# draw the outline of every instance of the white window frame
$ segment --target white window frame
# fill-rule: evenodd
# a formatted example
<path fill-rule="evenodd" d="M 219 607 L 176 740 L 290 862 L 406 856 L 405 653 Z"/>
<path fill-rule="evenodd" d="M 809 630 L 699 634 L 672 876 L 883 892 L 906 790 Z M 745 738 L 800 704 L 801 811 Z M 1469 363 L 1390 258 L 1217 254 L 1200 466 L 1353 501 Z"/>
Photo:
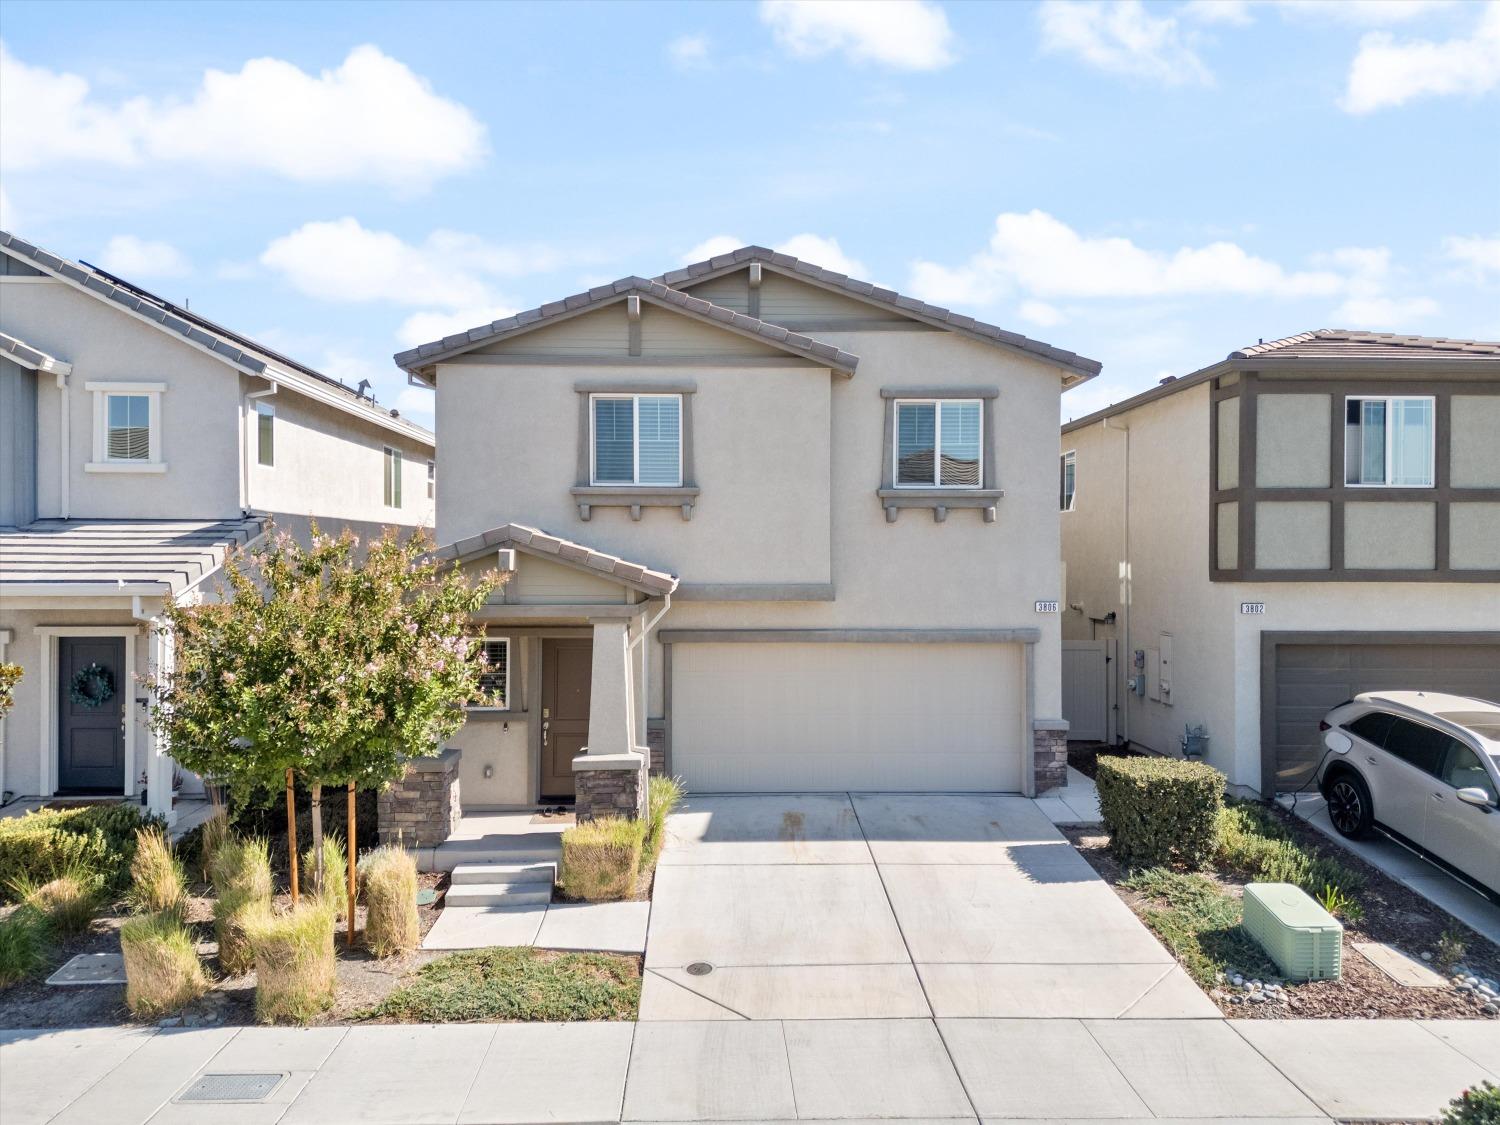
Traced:
<path fill-rule="evenodd" d="M 514 647 L 510 636 L 487 636 L 482 640 L 486 650 L 490 644 L 500 644 L 504 646 L 505 656 L 505 666 L 503 688 L 505 702 L 503 706 L 487 705 L 471 705 L 467 709 L 472 711 L 491 712 L 508 712 L 512 710 L 512 697 L 513 663 Z"/>
<path fill-rule="evenodd" d="M 435 498 L 436 468 L 436 464 L 435 459 L 428 459 L 426 463 L 427 468 L 426 487 L 426 498 L 430 500 Z"/>
<path fill-rule="evenodd" d="M 255 425 L 256 464 L 260 468 L 275 468 L 276 424 L 276 409 L 274 404 L 258 400 L 254 403 Z M 270 432 L 271 458 L 268 462 L 262 459 L 262 434 L 260 421 L 262 417 L 270 417 Z"/>
<path fill-rule="evenodd" d="M 985 468 L 985 424 L 983 400 L 978 398 L 901 398 L 892 401 L 892 450 L 891 479 L 892 487 L 900 489 L 942 489 L 956 491 L 975 491 L 983 488 Z M 976 484 L 946 484 L 942 482 L 942 411 L 949 405 L 973 405 L 979 412 L 978 458 Z M 931 405 L 935 407 L 934 422 L 934 481 L 929 483 L 901 482 L 900 477 L 900 409 L 906 405 Z"/>
<path fill-rule="evenodd" d="M 648 488 L 679 488 L 683 486 L 683 446 L 685 427 L 683 395 L 679 393 L 650 393 L 596 392 L 589 395 L 589 477 L 591 487 Z M 677 401 L 679 413 L 677 452 L 678 472 L 674 481 L 641 483 L 639 474 L 640 420 L 640 401 L 647 399 L 672 399 Z M 628 400 L 633 402 L 632 460 L 632 480 L 628 482 L 620 481 L 600 481 L 597 476 L 596 412 L 594 403 L 599 400 Z"/>
<path fill-rule="evenodd" d="M 85 466 L 85 471 L 92 473 L 163 473 L 168 469 L 163 457 L 161 426 L 161 396 L 166 390 L 166 384 L 158 382 L 91 382 L 84 384 L 85 390 L 93 393 L 93 431 L 92 458 Z M 112 459 L 108 456 L 108 401 L 111 396 L 144 396 L 148 398 L 148 456 L 146 460 Z"/>
<path fill-rule="evenodd" d="M 1062 490 L 1064 477 L 1067 468 L 1070 464 L 1073 469 L 1073 485 L 1072 492 L 1067 497 L 1067 503 L 1065 507 L 1060 507 L 1060 511 L 1065 513 L 1074 511 L 1076 507 L 1077 489 L 1077 470 L 1076 449 L 1064 451 L 1061 455 L 1060 462 L 1060 495 Z"/>
<path fill-rule="evenodd" d="M 404 471 L 404 456 L 399 449 L 388 445 L 383 447 L 382 462 L 382 496 L 383 506 L 395 510 L 402 510 L 404 500 L 401 477 Z"/>
<path fill-rule="evenodd" d="M 1396 395 L 1377 395 L 1355 394 L 1345 396 L 1344 419 L 1345 444 L 1343 486 L 1349 488 L 1376 489 L 1430 489 L 1436 487 L 1435 464 L 1438 441 L 1436 405 L 1435 396 L 1402 394 Z M 1390 479 L 1392 470 L 1395 428 L 1390 421 L 1392 416 L 1391 403 L 1423 400 L 1431 405 L 1432 437 L 1427 466 L 1428 484 L 1393 484 Z M 1350 435 L 1347 419 L 1348 407 L 1351 402 L 1366 402 L 1377 401 L 1386 403 L 1385 448 L 1384 453 L 1385 481 L 1350 483 L 1347 478 Z M 1363 423 L 1361 419 L 1360 430 L 1362 435 Z"/>

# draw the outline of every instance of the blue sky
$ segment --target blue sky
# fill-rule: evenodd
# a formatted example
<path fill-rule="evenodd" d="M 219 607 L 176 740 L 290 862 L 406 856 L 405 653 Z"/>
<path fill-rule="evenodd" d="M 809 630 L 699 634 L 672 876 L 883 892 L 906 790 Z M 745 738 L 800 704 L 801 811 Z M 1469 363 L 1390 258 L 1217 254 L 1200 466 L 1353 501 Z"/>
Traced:
<path fill-rule="evenodd" d="M 59 253 L 92 261 L 348 381 L 372 378 L 382 400 L 425 423 L 432 403 L 391 364 L 393 351 L 629 273 L 656 274 L 735 241 L 766 243 L 1102 360 L 1103 376 L 1064 397 L 1064 416 L 1077 416 L 1257 340 L 1325 326 L 1500 339 L 1500 2 L 1179 0 L 1164 4 L 863 2 L 521 4 L 68 4 L 0 2 L 0 207 L 4 227 Z"/>

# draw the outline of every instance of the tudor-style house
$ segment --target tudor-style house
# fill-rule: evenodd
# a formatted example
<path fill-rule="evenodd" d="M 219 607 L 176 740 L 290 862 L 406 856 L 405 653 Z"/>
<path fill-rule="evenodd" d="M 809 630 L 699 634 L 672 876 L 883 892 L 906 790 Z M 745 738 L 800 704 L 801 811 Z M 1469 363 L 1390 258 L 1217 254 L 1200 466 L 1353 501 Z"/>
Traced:
<path fill-rule="evenodd" d="M 350 525 L 363 536 L 387 526 L 430 526 L 433 512 L 433 435 L 339 382 L 94 267 L 60 257 L 0 231 L 0 658 L 23 667 L 13 710 L 0 724 L 0 786 L 9 801 L 65 795 L 140 797 L 170 819 L 176 779 L 189 794 L 199 781 L 178 776 L 165 747 L 155 746 L 137 676 L 158 666 L 171 649 L 153 623 L 168 601 L 204 597 L 227 552 L 258 541 L 268 524 L 304 535 L 311 519 L 330 532 Z"/>
<path fill-rule="evenodd" d="M 1246 347 L 1220 362 L 1062 426 L 1062 538 L 1068 601 L 1064 614 L 1064 709 L 1074 736 L 1131 743 L 1160 753 L 1181 754 L 1188 729 L 1207 735 L 1206 757 L 1242 791 L 1271 795 L 1307 787 L 1322 752 L 1318 723 L 1329 710 L 1362 691 L 1406 689 L 1500 698 L 1500 343 L 1321 329 Z"/>
<path fill-rule="evenodd" d="M 749 247 L 648 280 L 635 276 L 397 355 L 400 367 L 435 388 L 440 477 L 436 535 L 456 564 L 515 572 L 484 613 L 501 706 L 472 712 L 455 739 L 464 805 L 499 807 L 578 799 L 579 814 L 639 807 L 647 758 L 698 792 L 847 790 L 1036 791 L 1062 781 L 1063 730 L 1059 717 L 1058 523 L 1053 472 L 1059 394 L 1098 372 L 1098 363 L 760 247 Z"/>

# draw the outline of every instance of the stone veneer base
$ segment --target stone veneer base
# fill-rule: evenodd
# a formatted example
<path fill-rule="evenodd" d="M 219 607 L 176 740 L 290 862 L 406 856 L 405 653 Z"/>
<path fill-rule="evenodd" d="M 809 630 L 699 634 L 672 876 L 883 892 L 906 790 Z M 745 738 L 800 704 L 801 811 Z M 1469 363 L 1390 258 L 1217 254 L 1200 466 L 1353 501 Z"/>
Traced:
<path fill-rule="evenodd" d="M 603 817 L 617 816 L 633 819 L 645 817 L 648 794 L 647 756 L 640 755 L 636 764 L 613 764 L 608 768 L 574 768 L 575 796 L 574 817 L 580 823 Z"/>
<path fill-rule="evenodd" d="M 378 822 L 380 839 L 383 844 L 401 844 L 409 848 L 434 847 L 446 841 L 456 828 L 461 816 L 459 772 L 460 749 L 451 748 L 432 758 L 415 759 L 408 764 L 404 777 L 381 791 L 378 798 Z"/>
<path fill-rule="evenodd" d="M 1067 784 L 1067 723 L 1060 720 L 1042 720 L 1033 725 L 1033 745 L 1035 788 L 1038 796 Z"/>

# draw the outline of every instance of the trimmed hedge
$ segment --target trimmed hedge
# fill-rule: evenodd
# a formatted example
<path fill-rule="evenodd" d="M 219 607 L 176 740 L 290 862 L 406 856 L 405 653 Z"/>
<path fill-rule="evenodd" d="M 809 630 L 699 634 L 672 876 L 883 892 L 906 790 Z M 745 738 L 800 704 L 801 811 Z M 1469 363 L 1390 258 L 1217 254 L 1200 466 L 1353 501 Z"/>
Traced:
<path fill-rule="evenodd" d="M 14 818 L 0 819 L 0 901 L 16 900 L 15 886 L 27 883 L 45 883 L 59 875 L 85 870 L 101 877 L 105 893 L 117 894 L 128 885 L 138 830 L 145 827 L 165 828 L 165 821 L 133 805 L 111 804 L 72 809 L 42 810 Z"/>
<path fill-rule="evenodd" d="M 1128 867 L 1175 865 L 1198 869 L 1213 859 L 1216 850 L 1219 813 L 1223 805 L 1225 776 L 1203 762 L 1157 757 L 1099 757 L 1096 782 L 1103 824 L 1111 839 L 1111 851 Z"/>

